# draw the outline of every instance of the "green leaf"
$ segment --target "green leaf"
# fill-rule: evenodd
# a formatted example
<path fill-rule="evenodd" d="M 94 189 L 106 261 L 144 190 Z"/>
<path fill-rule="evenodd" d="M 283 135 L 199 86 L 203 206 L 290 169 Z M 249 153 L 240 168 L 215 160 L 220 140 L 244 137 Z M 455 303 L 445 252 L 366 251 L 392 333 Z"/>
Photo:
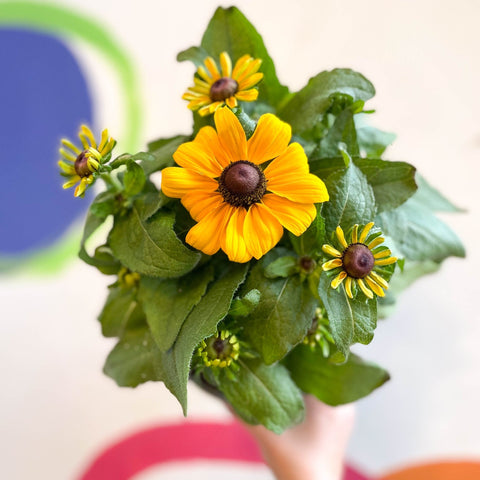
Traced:
<path fill-rule="evenodd" d="M 276 75 L 275 66 L 266 49 L 261 36 L 243 14 L 235 7 L 225 8 L 219 7 L 210 21 L 201 41 L 201 47 L 217 60 L 221 52 L 226 51 L 230 54 L 233 63 L 246 54 L 262 59 L 262 64 L 260 71 L 265 75 L 259 86 L 259 101 L 265 101 L 273 106 L 277 106 L 288 94 L 288 88 L 280 84 Z"/>
<path fill-rule="evenodd" d="M 271 262 L 265 269 L 264 272 L 265 277 L 270 278 L 276 278 L 281 277 L 285 278 L 290 276 L 296 273 L 298 273 L 299 269 L 298 258 L 291 256 L 283 256 Z"/>
<path fill-rule="evenodd" d="M 103 370 L 105 374 L 114 379 L 119 386 L 135 387 L 142 383 L 149 381 L 157 381 L 161 380 L 156 367 L 158 360 L 158 352 L 156 349 L 155 343 L 147 327 L 137 329 L 128 330 L 107 357 Z"/>
<path fill-rule="evenodd" d="M 288 102 L 279 110 L 278 115 L 285 121 L 291 125 L 294 133 L 300 134 L 309 130 L 322 118 L 322 116 L 331 105 L 332 101 L 331 95 L 337 92 L 346 94 L 351 96 L 354 101 L 360 100 L 366 101 L 374 96 L 375 92 L 373 85 L 361 74 L 349 69 L 333 69 L 335 70 L 322 72 L 310 79 L 307 85 L 301 90 L 292 96 Z"/>
<path fill-rule="evenodd" d="M 455 206 L 440 192 L 428 183 L 422 176 L 417 173 L 416 177 L 416 181 L 418 185 L 418 189 L 415 199 L 425 207 L 433 211 L 442 212 L 464 212 L 465 210 Z"/>
<path fill-rule="evenodd" d="M 368 183 L 364 174 L 351 162 L 347 169 L 341 170 L 329 176 L 325 181 L 330 197 L 330 201 L 324 204 L 322 212 L 326 220 L 326 228 L 327 232 L 333 232 L 339 224 L 346 231 L 355 224 L 365 224 L 371 221 L 375 215 L 375 200 L 372 188 Z"/>
<path fill-rule="evenodd" d="M 242 298 L 238 297 L 233 300 L 229 313 L 230 316 L 235 317 L 243 317 L 249 315 L 258 305 L 261 299 L 261 295 L 260 291 L 256 289 L 252 289 L 243 296 Z"/>
<path fill-rule="evenodd" d="M 205 58 L 208 57 L 208 52 L 201 47 L 191 47 L 181 52 L 177 56 L 177 62 L 189 61 L 193 62 L 197 67 L 203 65 Z"/>
<path fill-rule="evenodd" d="M 144 277 L 141 280 L 138 294 L 147 318 L 147 322 L 157 345 L 163 353 L 172 347 L 185 320 L 192 309 L 201 299 L 213 277 L 213 270 L 207 267 L 193 271 L 187 276 L 177 279 L 163 279 Z"/>
<path fill-rule="evenodd" d="M 108 245 L 99 245 L 95 250 L 93 257 L 91 257 L 96 268 L 102 273 L 106 275 L 116 275 L 122 267 L 120 263 L 113 255 L 111 250 Z"/>
<path fill-rule="evenodd" d="M 330 286 L 331 278 L 324 273 L 320 276 L 319 290 L 319 294 L 327 313 L 333 338 L 338 349 L 347 357 L 349 353 L 350 345 L 357 342 L 364 344 L 370 343 L 373 337 L 377 322 L 377 303 L 375 298 L 371 300 L 366 298 L 360 291 L 354 299 L 349 299 L 342 284 L 336 290 Z"/>
<path fill-rule="evenodd" d="M 372 158 L 380 158 L 388 146 L 392 144 L 396 138 L 395 134 L 389 132 L 385 132 L 367 124 L 365 120 L 366 114 L 360 114 L 355 116 L 355 122 L 358 142 L 361 152 Z"/>
<path fill-rule="evenodd" d="M 290 377 L 286 368 L 279 364 L 271 366 L 267 366 L 258 359 L 240 360 L 240 369 L 236 374 L 236 378 L 232 380 L 225 376 L 220 379 L 219 388 L 241 418 L 249 424 L 261 424 L 275 433 L 279 434 L 292 425 L 300 423 L 304 417 L 304 405 L 301 393 Z"/>
<path fill-rule="evenodd" d="M 190 136 L 179 135 L 165 139 L 159 139 L 153 142 L 148 145 L 149 152 L 153 155 L 153 160 L 143 161 L 141 164 L 147 176 L 154 172 L 159 171 L 166 167 L 174 164 L 173 154 L 180 145 L 190 140 Z"/>
<path fill-rule="evenodd" d="M 262 300 L 252 314 L 243 321 L 245 332 L 254 348 L 260 353 L 266 364 L 271 364 L 283 358 L 291 349 L 303 339 L 311 325 L 317 302 L 310 292 L 307 285 L 301 282 L 300 276 L 296 275 L 285 278 L 267 279 L 264 274 L 264 269 L 277 253 L 272 252 L 264 257 L 252 270 L 244 288 L 245 292 L 254 288 L 260 291 Z"/>
<path fill-rule="evenodd" d="M 132 196 L 136 195 L 141 192 L 145 184 L 146 180 L 146 176 L 143 168 L 134 161 L 130 160 L 127 164 L 127 169 L 124 175 L 123 180 L 125 188 L 125 192 L 128 196 Z"/>
<path fill-rule="evenodd" d="M 99 317 L 102 328 L 102 334 L 106 337 L 121 337 L 127 329 L 135 328 L 144 324 L 145 318 L 141 307 L 136 299 L 135 290 L 119 287 L 113 287 L 110 291 L 104 307 Z"/>
<path fill-rule="evenodd" d="M 229 263 L 223 270 L 222 274 L 218 279 L 211 283 L 206 293 L 199 302 L 192 310 L 185 321 L 172 348 L 161 356 L 160 366 L 162 379 L 168 388 L 181 404 L 185 415 L 187 410 L 187 383 L 189 375 L 191 358 L 195 349 L 201 341 L 215 333 L 218 323 L 227 315 L 234 295 L 239 285 L 243 282 L 248 268 L 248 264 Z"/>
<path fill-rule="evenodd" d="M 340 365 L 330 363 L 328 359 L 324 358 L 320 349 L 312 350 L 307 346 L 301 345 L 291 352 L 286 361 L 287 367 L 290 371 L 294 381 L 304 392 L 315 395 L 320 401 L 333 406 L 349 403 L 366 396 L 389 380 L 389 373 L 374 364 L 366 362 L 354 354 L 350 354 L 347 362 Z"/>
<path fill-rule="evenodd" d="M 299 236 L 296 236 L 289 231 L 289 238 L 296 253 L 300 256 L 310 256 L 321 250 L 322 245 L 326 242 L 325 231 L 325 222 L 323 217 L 321 214 L 321 206 L 317 205 L 317 215 L 313 222 L 303 234 Z"/>
<path fill-rule="evenodd" d="M 351 109 L 345 109 L 337 117 L 333 125 L 329 130 L 327 134 L 321 141 L 315 156 L 320 158 L 325 157 L 337 157 L 339 153 L 339 144 L 341 143 L 345 145 L 348 152 L 351 156 L 359 156 L 359 149 L 357 141 L 357 137 L 354 120 L 354 115 Z"/>
<path fill-rule="evenodd" d="M 202 255 L 187 248 L 177 237 L 173 229 L 175 218 L 173 213 L 161 210 L 148 220 L 142 218 L 142 202 L 136 202 L 131 210 L 121 216 L 117 216 L 112 230 L 109 236 L 109 244 L 114 254 L 121 262 L 125 266 L 134 272 L 149 276 L 166 278 L 179 277 L 193 269 Z"/>
<path fill-rule="evenodd" d="M 379 213 L 376 221 L 381 227 L 383 232 L 393 238 L 396 246 L 403 255 L 408 259 L 416 261 L 424 261 L 431 260 L 439 263 L 449 256 L 465 257 L 465 250 L 458 236 L 443 222 L 434 216 L 432 212 L 421 203 L 422 199 L 415 195 L 398 208 L 392 211 Z"/>
<path fill-rule="evenodd" d="M 416 169 L 411 165 L 404 162 L 394 162 L 377 159 L 358 159 L 354 162 L 366 177 L 369 184 L 372 187 L 377 207 L 377 212 L 387 211 L 396 208 L 402 204 L 416 192 L 417 188 L 415 180 L 415 175 Z"/>

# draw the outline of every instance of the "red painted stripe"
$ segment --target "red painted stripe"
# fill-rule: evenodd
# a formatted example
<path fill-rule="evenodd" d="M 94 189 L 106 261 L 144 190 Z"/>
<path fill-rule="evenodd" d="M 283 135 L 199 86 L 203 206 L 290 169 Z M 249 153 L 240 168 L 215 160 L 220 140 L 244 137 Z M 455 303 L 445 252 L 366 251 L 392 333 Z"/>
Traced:
<path fill-rule="evenodd" d="M 171 425 L 162 425 L 141 431 L 121 440 L 101 453 L 78 479 L 81 480 L 130 480 L 132 476 L 154 465 L 175 461 L 189 461 L 199 459 L 224 460 L 262 464 L 264 463 L 255 442 L 241 424 L 235 422 L 231 423 L 186 423 Z M 350 469 L 347 469 L 345 480 L 369 480 Z"/>

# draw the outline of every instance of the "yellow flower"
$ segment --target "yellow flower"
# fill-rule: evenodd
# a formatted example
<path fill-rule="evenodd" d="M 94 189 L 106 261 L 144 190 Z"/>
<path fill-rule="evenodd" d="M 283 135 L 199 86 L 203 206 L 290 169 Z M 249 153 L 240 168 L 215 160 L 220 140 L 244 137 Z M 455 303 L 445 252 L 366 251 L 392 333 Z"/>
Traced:
<path fill-rule="evenodd" d="M 221 52 L 220 57 L 220 70 L 213 58 L 207 57 L 204 62 L 204 66 L 198 66 L 197 74 L 194 78 L 194 86 L 189 88 L 181 98 L 189 101 L 188 108 L 194 111 L 199 110 L 199 115 L 204 116 L 211 114 L 226 103 L 231 108 L 237 107 L 237 100 L 244 101 L 255 101 L 258 96 L 258 90 L 253 88 L 263 77 L 263 73 L 258 73 L 261 63 L 261 59 L 254 59 L 248 54 L 241 57 L 236 63 L 233 69 L 231 59 L 227 52 Z"/>
<path fill-rule="evenodd" d="M 220 332 L 202 341 L 197 351 L 197 353 L 201 358 L 205 366 L 222 368 L 229 367 L 239 358 L 240 346 L 239 342 L 235 336 L 227 330 L 221 330 Z"/>
<path fill-rule="evenodd" d="M 62 171 L 62 176 L 67 177 L 68 181 L 63 186 L 64 189 L 72 187 L 78 183 L 74 193 L 74 197 L 83 196 L 86 190 L 93 182 L 96 174 L 104 163 L 109 160 L 116 141 L 110 137 L 107 129 L 103 130 L 100 143 L 97 145 L 92 132 L 86 125 L 82 125 L 79 132 L 79 136 L 83 149 L 79 148 L 67 139 L 61 139 L 62 147 L 59 151 L 62 157 L 58 164 Z"/>
<path fill-rule="evenodd" d="M 316 209 L 314 203 L 328 201 L 328 195 L 325 185 L 319 178 L 310 173 L 306 155 L 298 143 L 289 144 L 291 137 L 291 127 L 271 114 L 261 115 L 254 133 L 248 141 L 239 121 L 233 112 L 226 107 L 217 110 L 214 117 L 217 131 L 211 127 L 203 127 L 193 141 L 181 145 L 173 155 L 176 163 L 182 167 L 169 167 L 162 171 L 162 191 L 169 197 L 179 198 L 194 220 L 198 222 L 187 234 L 185 242 L 211 256 L 221 248 L 232 261 L 243 263 L 254 257 L 258 259 L 275 246 L 282 236 L 284 227 L 297 236 L 304 232 L 316 216 Z"/>
<path fill-rule="evenodd" d="M 381 276 L 384 267 L 395 263 L 397 258 L 391 256 L 391 252 L 386 246 L 380 245 L 385 241 L 380 232 L 370 233 L 374 223 L 370 222 L 363 229 L 358 236 L 359 225 L 354 225 L 351 234 L 350 242 L 346 241 L 343 229 L 339 225 L 336 230 L 336 235 L 340 250 L 331 245 L 323 245 L 322 250 L 329 255 L 335 258 L 326 262 L 322 265 L 323 271 L 338 270 L 338 275 L 331 281 L 331 287 L 335 289 L 344 281 L 345 291 L 350 298 L 354 297 L 356 284 L 367 298 L 372 299 L 375 294 L 381 297 L 385 296 L 384 290 L 388 289 L 388 282 Z"/>

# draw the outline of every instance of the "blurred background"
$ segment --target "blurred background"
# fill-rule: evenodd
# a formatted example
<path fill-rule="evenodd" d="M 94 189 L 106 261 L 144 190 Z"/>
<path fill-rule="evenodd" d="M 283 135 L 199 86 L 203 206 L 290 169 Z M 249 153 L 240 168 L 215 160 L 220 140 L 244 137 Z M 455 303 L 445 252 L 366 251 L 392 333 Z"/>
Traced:
<path fill-rule="evenodd" d="M 219 0 L 156 2 L 141 0 L 122 3 L 111 0 L 72 0 L 50 3 L 0 2 L 0 179 L 0 323 L 2 383 L 0 402 L 0 452 L 2 479 L 75 479 L 109 446 L 155 426 L 183 421 L 179 405 L 162 384 L 146 384 L 134 390 L 119 388 L 100 371 L 114 340 L 102 338 L 97 320 L 111 280 L 76 259 L 81 225 L 90 199 L 74 199 L 72 190 L 62 191 L 56 165 L 59 138 L 74 138 L 81 121 L 91 124 L 96 134 L 106 126 L 119 141 L 116 152 L 141 150 L 153 138 L 191 132 L 191 114 L 180 96 L 190 84 L 195 67 L 175 60 L 178 51 L 197 44 Z M 363 356 L 389 369 L 393 380 L 358 404 L 358 418 L 349 450 L 349 461 L 362 471 L 375 476 L 416 463 L 480 458 L 480 324 L 477 306 L 480 253 L 475 241 L 479 233 L 480 73 L 480 3 L 475 0 L 376 0 L 254 1 L 238 0 L 236 4 L 263 35 L 281 82 L 298 91 L 318 71 L 347 66 L 363 73 L 376 86 L 377 94 L 366 106 L 377 110 L 371 118 L 372 125 L 399 135 L 385 158 L 410 162 L 436 187 L 467 213 L 442 217 L 466 243 L 467 259 L 447 259 L 439 273 L 424 278 L 404 293 L 393 316 L 379 325 L 372 345 L 358 349 Z M 189 393 L 190 421 L 229 421 L 230 415 L 222 404 L 191 385 Z M 145 480 L 159 478 L 180 479 L 188 467 L 172 463 L 167 467 L 153 467 L 132 478 Z M 272 478 L 264 467 L 254 465 L 239 471 L 239 478 Z M 196 465 L 197 478 L 209 477 L 222 466 Z"/>

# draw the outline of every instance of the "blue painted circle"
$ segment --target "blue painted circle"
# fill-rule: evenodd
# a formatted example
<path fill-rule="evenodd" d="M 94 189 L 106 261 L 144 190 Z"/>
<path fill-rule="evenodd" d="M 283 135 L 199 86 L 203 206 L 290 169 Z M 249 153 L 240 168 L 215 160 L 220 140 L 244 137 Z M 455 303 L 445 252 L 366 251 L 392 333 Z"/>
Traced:
<path fill-rule="evenodd" d="M 92 104 L 85 77 L 79 65 L 67 47 L 53 36 L 26 30 L 1 27 L 0 32 L 0 107 L 0 255 L 30 252 L 50 245 L 59 239 L 76 218 L 86 210 L 88 203 L 87 199 L 73 198 L 73 189 L 65 191 L 61 188 L 64 179 L 59 175 L 57 166 L 59 141 L 63 137 L 77 140 L 78 129 L 81 123 L 92 124 Z"/>

